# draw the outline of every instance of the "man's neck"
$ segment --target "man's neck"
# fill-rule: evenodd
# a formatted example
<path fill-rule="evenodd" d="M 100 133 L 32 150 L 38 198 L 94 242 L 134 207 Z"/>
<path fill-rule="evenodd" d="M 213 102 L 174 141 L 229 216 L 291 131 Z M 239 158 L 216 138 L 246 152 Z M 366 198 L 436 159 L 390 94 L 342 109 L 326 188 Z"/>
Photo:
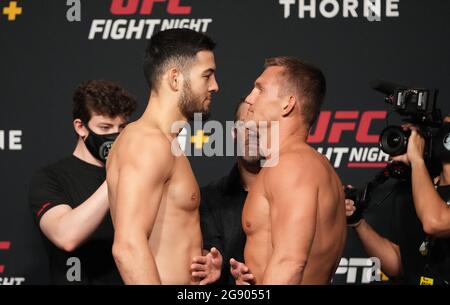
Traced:
<path fill-rule="evenodd" d="M 259 161 L 255 163 L 250 163 L 239 157 L 237 160 L 238 169 L 239 171 L 244 190 L 248 191 L 250 189 L 254 182 L 261 168 L 259 165 Z"/>
<path fill-rule="evenodd" d="M 73 155 L 79 159 L 80 159 L 85 162 L 99 167 L 104 167 L 104 163 L 103 163 L 92 156 L 92 155 L 88 150 L 85 145 L 81 137 L 79 137 L 77 143 L 77 144 L 73 153 Z"/>
<path fill-rule="evenodd" d="M 280 121 L 279 130 L 280 128 L 279 135 L 279 150 L 281 150 L 290 144 L 295 137 L 297 144 L 302 142 L 306 143 L 308 136 L 309 132 L 307 128 L 303 125 L 301 121 L 297 119 L 292 119 L 290 120 Z"/>
<path fill-rule="evenodd" d="M 158 95 L 152 92 L 146 109 L 139 121 L 143 122 L 145 125 L 152 126 L 160 130 L 168 137 L 172 139 L 176 137 L 179 133 L 187 120 L 179 111 L 177 103 L 173 97 L 166 97 Z M 179 123 L 179 125 L 174 125 L 175 122 Z"/>

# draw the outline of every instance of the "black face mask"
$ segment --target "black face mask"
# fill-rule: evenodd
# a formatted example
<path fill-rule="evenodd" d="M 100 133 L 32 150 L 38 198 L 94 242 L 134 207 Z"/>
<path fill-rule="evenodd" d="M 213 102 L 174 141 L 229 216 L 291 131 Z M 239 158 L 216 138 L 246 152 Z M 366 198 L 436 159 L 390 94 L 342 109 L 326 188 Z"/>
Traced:
<path fill-rule="evenodd" d="M 108 157 L 111 147 L 113 143 L 116 139 L 120 133 L 115 133 L 103 135 L 99 135 L 94 132 L 85 124 L 85 126 L 89 132 L 89 134 L 85 140 L 85 144 L 89 152 L 97 159 L 105 163 Z"/>
<path fill-rule="evenodd" d="M 433 140 L 434 141 L 433 146 L 433 152 L 434 156 L 442 162 L 445 163 L 450 163 L 450 123 L 444 123 L 442 127 L 441 127 L 436 135 Z"/>

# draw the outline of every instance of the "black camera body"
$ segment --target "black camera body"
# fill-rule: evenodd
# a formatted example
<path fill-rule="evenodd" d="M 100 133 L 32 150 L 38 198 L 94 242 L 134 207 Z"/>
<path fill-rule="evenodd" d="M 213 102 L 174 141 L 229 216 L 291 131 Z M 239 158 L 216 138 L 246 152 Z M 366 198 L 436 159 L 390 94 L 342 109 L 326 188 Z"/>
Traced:
<path fill-rule="evenodd" d="M 401 162 L 394 162 L 396 161 L 388 163 L 386 167 L 382 169 L 376 174 L 374 178 L 363 187 L 359 189 L 348 187 L 344 187 L 345 198 L 353 201 L 356 209 L 352 216 L 347 217 L 347 224 L 355 224 L 360 221 L 364 213 L 369 206 L 370 201 L 372 192 L 380 185 L 387 181 L 390 177 L 391 178 L 404 181 L 410 177 L 411 170 L 408 166 Z"/>
<path fill-rule="evenodd" d="M 387 95 L 386 102 L 392 105 L 395 111 L 404 116 L 410 116 L 412 120 L 426 124 L 434 124 L 436 121 L 441 119 L 440 113 L 437 113 L 436 102 L 437 102 L 438 90 L 434 89 L 416 88 L 407 88 L 399 86 L 395 88 L 393 94 Z"/>
<path fill-rule="evenodd" d="M 433 138 L 442 125 L 442 117 L 441 110 L 437 108 L 438 89 L 414 88 L 410 88 L 383 81 L 373 81 L 372 88 L 387 95 L 385 101 L 392 106 L 394 111 L 398 113 L 403 118 L 403 122 L 415 125 L 425 140 L 425 147 L 424 158 L 429 160 L 432 156 Z M 382 151 L 389 155 L 394 156 L 406 153 L 410 130 L 404 130 L 401 126 L 391 125 L 384 129 L 380 135 L 380 139 L 379 144 Z"/>
<path fill-rule="evenodd" d="M 425 145 L 424 158 L 426 162 L 428 170 L 431 176 L 436 176 L 441 170 L 441 160 L 438 158 L 446 155 L 441 152 L 447 148 L 448 163 L 450 160 L 450 132 L 448 129 L 440 130 L 443 125 L 441 110 L 437 108 L 437 101 L 438 89 L 409 88 L 384 81 L 374 81 L 371 85 L 373 89 L 381 92 L 386 95 L 385 101 L 393 107 L 394 111 L 398 113 L 402 118 L 403 122 L 415 125 L 425 140 Z M 372 191 L 391 177 L 397 180 L 407 181 L 410 180 L 411 172 L 411 168 L 407 165 L 401 162 L 389 162 L 387 166 L 377 173 L 373 180 L 368 183 L 360 190 L 352 188 L 345 188 L 346 199 L 350 199 L 354 201 L 356 209 L 352 216 L 347 217 L 347 224 L 356 224 L 362 218 L 365 211 L 369 206 Z M 394 156 L 406 153 L 407 149 L 408 141 L 411 131 L 398 125 L 390 125 L 381 132 L 379 144 L 382 150 L 389 155 Z M 381 202 L 385 200 L 391 193 L 389 193 Z M 434 142 L 439 145 L 434 146 Z"/>

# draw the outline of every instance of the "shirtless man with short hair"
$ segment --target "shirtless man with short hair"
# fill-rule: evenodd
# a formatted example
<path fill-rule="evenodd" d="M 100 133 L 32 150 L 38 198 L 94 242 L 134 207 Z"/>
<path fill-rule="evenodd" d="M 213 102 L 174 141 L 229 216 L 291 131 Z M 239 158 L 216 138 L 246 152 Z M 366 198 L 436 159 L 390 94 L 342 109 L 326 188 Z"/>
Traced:
<path fill-rule="evenodd" d="M 107 179 L 112 217 L 115 230 L 113 255 L 121 275 L 126 284 L 185 284 L 198 283 L 200 279 L 191 277 L 191 262 L 193 257 L 202 256 L 202 240 L 199 219 L 199 188 L 189 162 L 186 156 L 174 154 L 173 150 L 179 130 L 173 133 L 173 123 L 193 119 L 194 113 L 207 114 L 213 93 L 219 91 L 215 77 L 214 42 L 204 34 L 185 29 L 177 29 L 157 33 L 150 41 L 146 51 L 144 71 L 151 90 L 148 106 L 141 118 L 127 127 L 116 141 L 109 155 L 107 166 Z"/>
<path fill-rule="evenodd" d="M 244 255 L 246 264 L 253 275 L 255 284 L 326 284 L 330 282 L 339 263 L 346 239 L 346 220 L 343 188 L 339 178 L 327 159 L 306 143 L 309 130 L 319 113 L 325 93 L 325 78 L 320 70 L 292 57 L 280 57 L 267 60 L 265 70 L 255 83 L 254 88 L 245 101 L 250 104 L 247 121 L 264 122 L 275 122 L 279 122 L 279 160 L 275 166 L 262 168 L 246 199 L 242 217 L 242 224 L 247 237 Z M 244 268 L 240 275 L 246 272 L 246 266 L 232 260 L 232 273 L 239 282 L 235 272 L 237 267 Z"/>

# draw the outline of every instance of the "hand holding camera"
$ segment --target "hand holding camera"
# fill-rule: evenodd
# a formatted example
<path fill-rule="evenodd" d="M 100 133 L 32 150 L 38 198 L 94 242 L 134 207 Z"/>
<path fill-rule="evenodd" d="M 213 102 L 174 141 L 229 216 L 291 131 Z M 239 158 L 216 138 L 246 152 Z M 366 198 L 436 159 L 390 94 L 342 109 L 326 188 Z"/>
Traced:
<path fill-rule="evenodd" d="M 425 139 L 421 134 L 417 127 L 411 124 L 403 124 L 402 127 L 405 133 L 409 134 L 406 153 L 392 157 L 392 160 L 402 162 L 407 165 L 412 165 L 412 163 L 423 162 L 424 160 Z"/>

